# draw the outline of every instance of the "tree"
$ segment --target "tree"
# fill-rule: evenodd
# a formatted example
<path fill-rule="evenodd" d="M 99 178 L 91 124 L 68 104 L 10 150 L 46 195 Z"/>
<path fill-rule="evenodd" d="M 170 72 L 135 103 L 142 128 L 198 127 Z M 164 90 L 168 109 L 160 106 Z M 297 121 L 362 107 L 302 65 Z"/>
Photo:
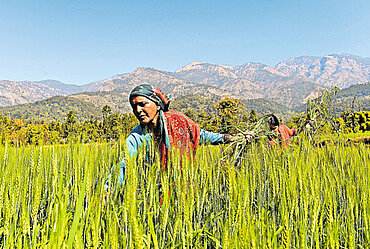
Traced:
<path fill-rule="evenodd" d="M 109 105 L 105 105 L 102 109 L 103 121 L 105 121 L 109 115 L 110 115 L 112 111 L 110 106 Z"/>
<path fill-rule="evenodd" d="M 76 114 L 71 110 L 67 113 L 66 121 L 63 127 L 64 133 L 64 138 L 68 140 L 69 141 L 75 140 L 75 126 L 77 122 L 76 119 Z"/>
<path fill-rule="evenodd" d="M 42 143 L 43 141 L 44 134 L 41 126 L 36 124 L 30 124 L 27 126 L 26 135 L 25 133 L 26 138 L 26 142 L 29 144 L 33 144 L 37 145 Z"/>
<path fill-rule="evenodd" d="M 220 119 L 220 125 L 221 127 L 220 132 L 223 133 L 233 133 L 238 132 L 238 128 L 240 129 L 244 127 L 244 123 L 242 119 L 244 108 L 239 100 L 235 100 L 228 97 L 224 97 L 226 98 L 221 99 L 216 106 L 216 109 L 218 113 L 218 115 Z"/>
<path fill-rule="evenodd" d="M 257 122 L 258 118 L 257 119 L 257 115 L 254 109 L 252 109 L 248 117 L 248 122 L 252 123 Z"/>
<path fill-rule="evenodd" d="M 109 133 L 111 128 L 111 124 L 109 124 L 108 117 L 110 116 L 111 112 L 111 107 L 107 105 L 106 105 L 102 108 L 103 122 L 103 134 L 106 140 L 108 141 L 109 139 Z"/>

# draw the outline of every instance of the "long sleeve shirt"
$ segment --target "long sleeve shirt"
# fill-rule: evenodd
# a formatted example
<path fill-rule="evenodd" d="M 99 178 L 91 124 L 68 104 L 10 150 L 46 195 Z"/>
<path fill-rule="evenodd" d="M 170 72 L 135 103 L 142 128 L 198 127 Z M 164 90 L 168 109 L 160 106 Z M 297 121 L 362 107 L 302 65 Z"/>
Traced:
<path fill-rule="evenodd" d="M 129 135 L 126 140 L 126 145 L 128 156 L 132 158 L 136 157 L 139 149 L 143 144 L 143 143 L 148 144 L 152 141 L 152 137 L 147 131 L 143 130 L 139 124 Z M 204 144 L 210 144 L 215 145 L 219 144 L 224 143 L 224 135 L 222 134 L 212 132 L 201 129 L 200 132 L 200 138 L 199 145 Z M 118 186 L 120 187 L 123 185 L 125 173 L 125 158 L 123 158 L 119 164 L 120 168 L 118 179 Z M 110 174 L 107 179 L 104 186 L 105 190 L 108 190 L 109 185 L 109 181 L 111 174 Z M 116 165 L 112 167 L 111 172 L 112 173 Z"/>

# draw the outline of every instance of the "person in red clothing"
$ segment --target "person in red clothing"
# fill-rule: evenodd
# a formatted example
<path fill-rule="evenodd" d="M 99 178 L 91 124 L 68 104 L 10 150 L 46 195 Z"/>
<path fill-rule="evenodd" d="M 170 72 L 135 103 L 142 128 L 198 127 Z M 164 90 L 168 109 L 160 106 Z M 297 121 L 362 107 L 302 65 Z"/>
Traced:
<path fill-rule="evenodd" d="M 277 139 L 272 137 L 269 138 L 269 144 L 274 146 L 277 142 L 280 148 L 279 144 L 281 144 L 285 147 L 288 147 L 288 144 L 292 143 L 290 138 L 296 134 L 298 130 L 298 129 L 295 128 L 291 129 L 287 126 L 283 124 L 280 124 L 278 119 L 275 115 L 271 114 L 269 116 L 268 123 L 270 130 L 276 133 Z"/>

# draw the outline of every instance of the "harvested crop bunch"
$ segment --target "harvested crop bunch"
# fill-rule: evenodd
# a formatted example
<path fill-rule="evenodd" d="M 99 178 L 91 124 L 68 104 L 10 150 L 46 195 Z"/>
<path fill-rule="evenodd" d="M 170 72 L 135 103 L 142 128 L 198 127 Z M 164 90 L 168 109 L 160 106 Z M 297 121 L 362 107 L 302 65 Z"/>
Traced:
<path fill-rule="evenodd" d="M 323 91 L 318 98 L 312 100 L 308 100 L 307 105 L 306 112 L 302 114 L 302 118 L 299 120 L 298 127 L 300 129 L 304 129 L 306 134 L 313 138 L 320 130 L 322 128 L 327 125 L 331 128 L 329 129 L 339 132 L 338 126 L 335 121 L 335 115 L 333 105 L 333 99 L 339 89 L 338 87 L 334 87 L 329 90 Z M 307 126 L 307 120 L 313 121 L 310 127 Z"/>
<path fill-rule="evenodd" d="M 271 131 L 268 125 L 269 115 L 264 115 L 255 122 L 249 124 L 246 130 L 242 130 L 238 129 L 239 131 L 233 138 L 231 143 L 225 148 L 225 155 L 223 158 L 224 160 L 232 154 L 231 157 L 233 162 L 236 163 L 240 162 L 240 161 L 247 152 L 251 145 L 251 143 L 259 143 L 261 142 L 266 143 L 268 139 L 273 139 L 277 135 Z"/>

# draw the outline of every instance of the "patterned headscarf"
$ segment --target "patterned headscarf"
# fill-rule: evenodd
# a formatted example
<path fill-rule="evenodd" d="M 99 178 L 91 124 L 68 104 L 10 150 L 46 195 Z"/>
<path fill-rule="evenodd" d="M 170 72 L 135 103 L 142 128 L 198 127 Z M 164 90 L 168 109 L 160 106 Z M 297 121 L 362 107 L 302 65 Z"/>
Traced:
<path fill-rule="evenodd" d="M 169 106 L 170 102 L 167 98 L 157 87 L 147 84 L 142 84 L 140 85 L 135 87 L 131 92 L 129 96 L 129 102 L 134 97 L 138 96 L 142 96 L 147 98 L 155 103 L 156 105 L 160 107 L 159 114 L 159 120 L 158 118 L 162 138 L 165 143 L 165 147 L 169 149 L 170 149 L 170 144 L 167 127 L 166 126 L 164 122 L 164 117 L 165 119 L 163 112 L 167 112 L 169 110 Z"/>
<path fill-rule="evenodd" d="M 170 100 L 169 102 L 167 98 L 157 87 L 147 84 L 141 84 L 143 85 L 136 86 L 131 92 L 129 98 L 130 101 L 132 97 L 139 96 L 143 96 L 151 100 L 152 101 L 164 111 L 168 111 Z"/>

